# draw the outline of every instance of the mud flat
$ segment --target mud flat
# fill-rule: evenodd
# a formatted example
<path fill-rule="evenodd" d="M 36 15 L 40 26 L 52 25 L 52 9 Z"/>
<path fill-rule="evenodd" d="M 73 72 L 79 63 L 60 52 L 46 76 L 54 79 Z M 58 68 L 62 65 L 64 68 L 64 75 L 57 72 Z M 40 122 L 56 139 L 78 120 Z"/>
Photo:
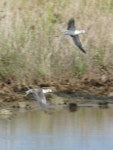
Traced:
<path fill-rule="evenodd" d="M 111 79 L 102 80 L 98 79 L 88 79 L 84 78 L 80 79 L 72 78 L 70 80 L 68 79 L 62 78 L 64 79 L 49 81 L 51 80 L 44 81 L 40 81 L 35 84 L 29 85 L 20 85 L 12 84 L 8 82 L 5 83 L 1 82 L 0 85 L 0 108 L 8 107 L 13 108 L 22 108 L 29 109 L 33 108 L 36 104 L 37 102 L 32 99 L 34 98 L 25 95 L 25 92 L 30 88 L 34 88 L 39 86 L 45 88 L 45 89 L 48 88 L 52 89 L 53 92 L 51 94 L 47 94 L 46 96 L 48 103 L 52 104 L 53 105 L 67 105 L 70 103 L 75 103 L 78 105 L 84 106 L 88 106 L 94 104 L 99 105 L 100 107 L 104 106 L 108 106 L 108 103 L 112 105 L 113 101 L 113 80 Z"/>

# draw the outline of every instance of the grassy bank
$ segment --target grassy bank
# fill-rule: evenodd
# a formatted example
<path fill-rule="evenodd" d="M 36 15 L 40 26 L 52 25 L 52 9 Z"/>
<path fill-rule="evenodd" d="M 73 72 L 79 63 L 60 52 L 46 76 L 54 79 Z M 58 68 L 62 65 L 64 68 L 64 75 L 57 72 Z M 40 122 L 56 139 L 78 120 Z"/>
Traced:
<path fill-rule="evenodd" d="M 72 76 L 70 75 L 82 76 L 90 72 L 99 72 L 101 76 L 102 70 L 110 70 L 112 75 L 113 53 L 113 20 L 112 22 L 113 14 L 113 4 L 111 0 L 95 0 L 91 1 L 87 0 L 71 0 L 68 2 L 65 0 L 56 1 L 50 0 L 49 1 L 43 0 L 21 0 L 17 1 L 13 0 L 0 0 L 0 76 L 1 80 L 5 80 L 10 79 L 16 82 L 23 83 L 29 83 L 42 77 L 48 77 L 53 76 L 58 77 Z M 76 22 L 76 26 L 80 29 L 84 29 L 87 33 L 84 35 L 80 35 L 81 40 L 85 49 L 86 49 L 87 53 L 86 55 L 79 51 L 74 45 L 70 38 L 64 38 L 60 30 L 66 28 L 68 19 L 74 17 Z"/>

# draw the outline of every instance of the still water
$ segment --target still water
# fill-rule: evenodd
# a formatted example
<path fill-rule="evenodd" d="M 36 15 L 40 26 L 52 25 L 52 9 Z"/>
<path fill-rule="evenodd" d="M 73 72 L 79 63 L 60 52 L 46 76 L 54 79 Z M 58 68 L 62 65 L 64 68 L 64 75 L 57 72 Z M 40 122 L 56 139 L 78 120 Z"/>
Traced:
<path fill-rule="evenodd" d="M 112 150 L 113 148 L 113 107 L 111 107 L 107 109 L 101 109 L 97 107 L 96 108 L 84 107 L 83 107 L 78 109 L 78 111 L 74 112 L 69 112 L 69 110 L 63 109 L 59 111 L 54 112 L 53 114 L 49 114 L 45 113 L 42 111 L 36 111 L 38 110 L 23 112 L 19 112 L 10 120 L 1 118 L 0 121 L 0 149 L 3 150 L 76 150 Z"/>

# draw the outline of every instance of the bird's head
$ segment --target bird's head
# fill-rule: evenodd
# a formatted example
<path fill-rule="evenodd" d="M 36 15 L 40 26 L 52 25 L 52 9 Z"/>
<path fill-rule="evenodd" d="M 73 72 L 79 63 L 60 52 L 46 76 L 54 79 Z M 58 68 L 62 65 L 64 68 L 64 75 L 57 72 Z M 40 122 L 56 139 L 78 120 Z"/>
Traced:
<path fill-rule="evenodd" d="M 30 89 L 26 91 L 26 95 L 27 95 L 31 93 L 33 93 L 33 89 Z"/>

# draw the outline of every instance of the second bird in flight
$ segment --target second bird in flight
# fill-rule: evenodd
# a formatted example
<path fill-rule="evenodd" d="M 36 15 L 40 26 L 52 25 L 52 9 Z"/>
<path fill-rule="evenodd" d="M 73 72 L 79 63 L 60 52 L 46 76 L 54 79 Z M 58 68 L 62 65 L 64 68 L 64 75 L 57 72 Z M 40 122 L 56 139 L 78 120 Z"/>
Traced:
<path fill-rule="evenodd" d="M 60 32 L 64 32 L 63 33 L 66 37 L 67 35 L 71 36 L 73 40 L 75 45 L 83 52 L 86 53 L 86 52 L 82 46 L 82 44 L 81 43 L 78 35 L 82 33 L 85 33 L 85 30 L 76 30 L 75 23 L 74 19 L 73 18 L 68 21 L 68 25 L 67 30 L 63 30 Z"/>

